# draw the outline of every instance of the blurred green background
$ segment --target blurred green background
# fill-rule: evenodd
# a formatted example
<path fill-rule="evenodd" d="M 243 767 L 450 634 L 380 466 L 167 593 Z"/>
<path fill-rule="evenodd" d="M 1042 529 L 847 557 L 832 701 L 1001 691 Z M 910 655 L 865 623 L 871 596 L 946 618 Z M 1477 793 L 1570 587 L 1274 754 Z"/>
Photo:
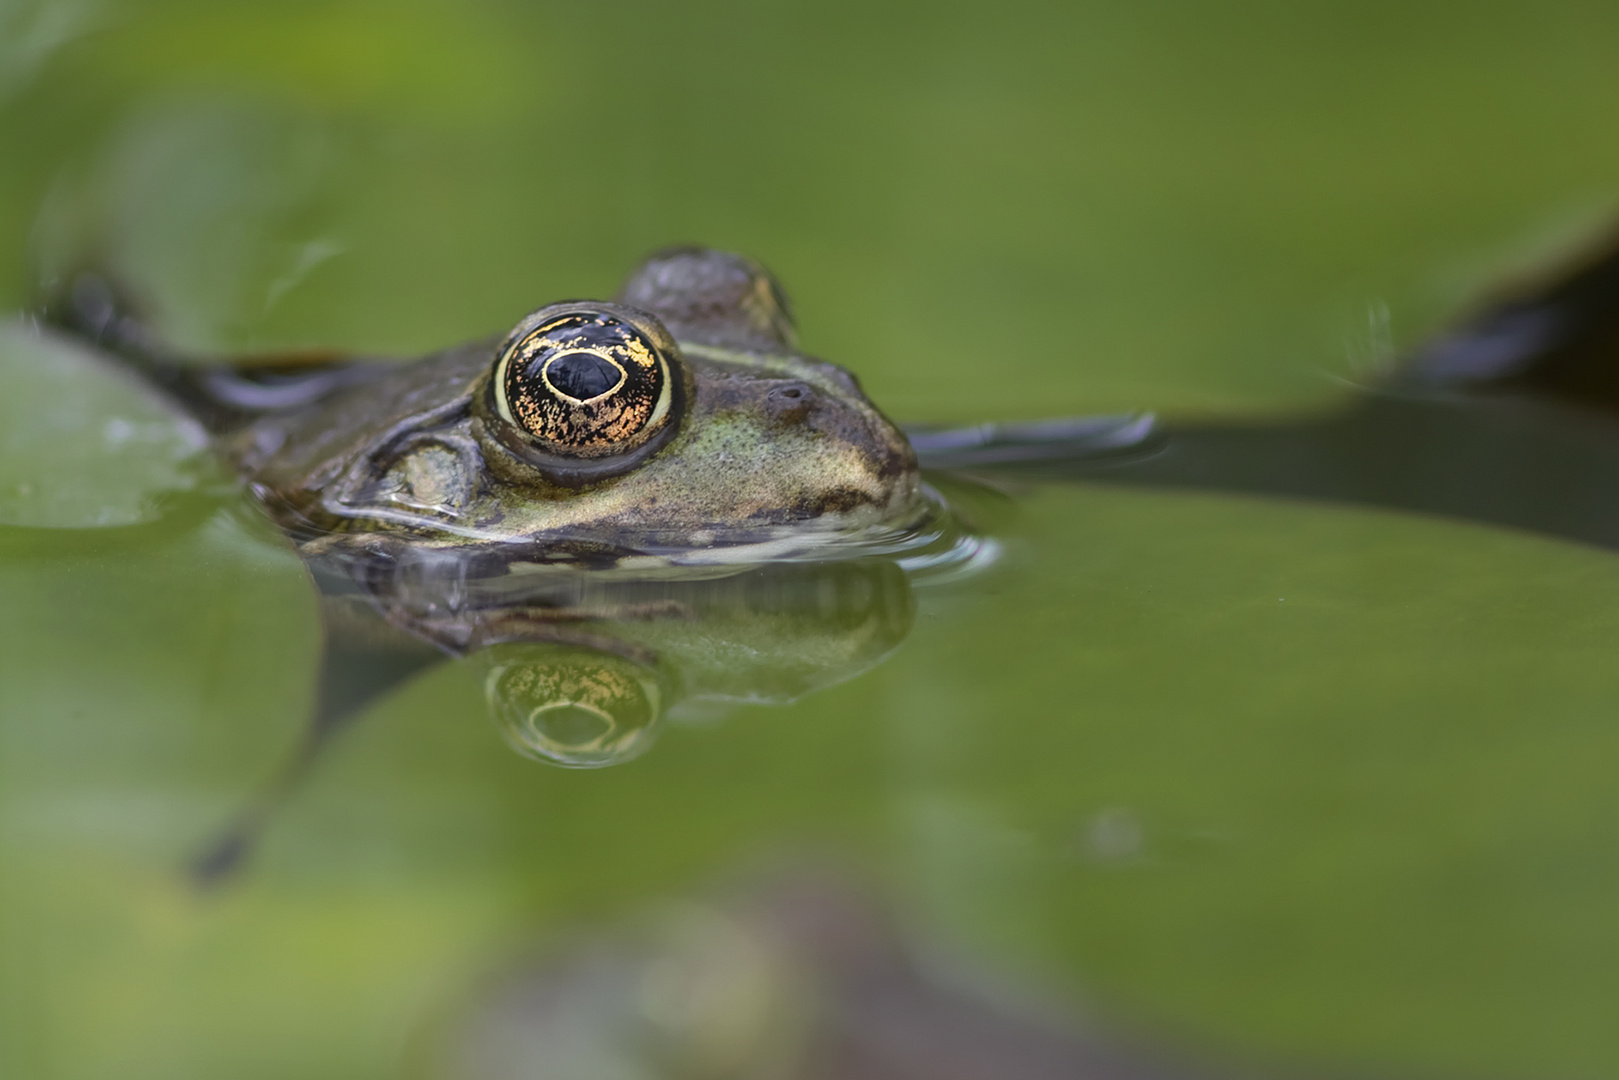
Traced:
<path fill-rule="evenodd" d="M 177 333 L 239 344 L 302 341 L 414 353 L 491 331 L 552 296 L 606 294 L 648 248 L 689 240 L 747 250 L 778 270 L 797 299 L 808 347 L 855 366 L 893 413 L 937 420 L 1142 407 L 1228 410 L 1278 407 L 1330 394 L 1334 381 L 1420 335 L 1505 267 L 1576 236 L 1613 207 L 1619 157 L 1607 106 L 1619 88 L 1611 58 L 1616 16 L 1599 3 L 853 4 L 130 3 L 6 0 L 0 205 L 0 297 L 13 306 L 29 297 L 33 261 L 87 221 L 156 285 Z"/>
<path fill-rule="evenodd" d="M 316 610 L 296 558 L 167 424 L 94 366 L 73 367 L 14 325 L 0 341 L 0 1013 L 0 1074 L 23 1077 L 381 1077 L 420 1074 L 437 1025 L 510 955 L 801 845 L 829 845 L 871 868 L 919 934 L 1198 1058 L 1371 1075 L 1608 1076 L 1619 1070 L 1619 793 L 1618 571 L 1611 555 L 1485 528 L 1378 513 L 1237 499 L 1051 487 L 1020 494 L 1002 563 L 981 579 L 924 591 L 912 637 L 886 666 L 785 709 L 743 708 L 714 726 L 671 729 L 644 759 L 604 773 L 562 773 L 511 755 L 486 720 L 475 672 L 445 667 L 382 703 L 341 743 L 275 827 L 250 878 L 215 898 L 192 895 L 175 869 L 294 743 L 314 673 Z M 1325 406 L 1502 279 L 1596 235 L 1619 194 L 1619 10 L 1593 3 L 846 4 L 0 2 L 0 308 L 24 310 L 53 277 L 94 258 L 139 286 L 168 334 L 195 348 L 320 344 L 410 354 L 501 329 L 549 299 L 607 293 L 646 250 L 682 240 L 739 248 L 772 265 L 796 298 L 806 347 L 851 366 L 891 415 L 929 422 L 1149 407 L 1173 414 L 1263 415 Z M 1122 822 L 1130 850 L 1092 842 Z"/>

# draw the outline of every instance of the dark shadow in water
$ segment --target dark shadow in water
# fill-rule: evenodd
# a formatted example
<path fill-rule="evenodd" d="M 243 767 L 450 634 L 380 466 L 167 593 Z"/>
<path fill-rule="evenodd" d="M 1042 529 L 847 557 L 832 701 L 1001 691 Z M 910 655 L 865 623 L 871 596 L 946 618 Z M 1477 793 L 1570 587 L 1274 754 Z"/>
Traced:
<path fill-rule="evenodd" d="M 1619 551 L 1619 420 L 1555 401 L 1379 397 L 1315 419 L 1241 425 L 1190 425 L 1162 430 L 1155 452 L 1133 460 L 1034 463 L 1025 467 L 1030 475 L 1130 486 L 1199 489 L 1359 505 L 1448 517 L 1525 530 Z"/>
<path fill-rule="evenodd" d="M 261 792 L 193 858 L 189 868 L 193 881 L 206 887 L 224 882 L 247 861 L 276 811 L 296 792 L 334 736 L 369 705 L 419 673 L 446 659 L 444 652 L 396 630 L 381 619 L 351 603 L 322 596 L 323 649 L 312 712 L 297 746 Z"/>
<path fill-rule="evenodd" d="M 1386 385 L 1339 410 L 1277 421 L 1189 423 L 1150 430 L 1125 418 L 1092 420 L 1093 441 L 1099 449 L 1109 435 L 1111 454 L 1054 455 L 1041 450 L 1039 432 L 1059 429 L 1053 424 L 916 433 L 922 460 L 935 466 L 1014 470 L 1026 475 L 1132 486 L 1200 489 L 1352 504 L 1478 521 L 1619 551 L 1619 248 L 1608 246 L 1560 277 L 1497 301 L 1416 352 Z M 979 433 L 985 446 L 962 445 L 962 435 Z M 1067 421 L 1070 433 L 1081 432 L 1083 421 Z"/>

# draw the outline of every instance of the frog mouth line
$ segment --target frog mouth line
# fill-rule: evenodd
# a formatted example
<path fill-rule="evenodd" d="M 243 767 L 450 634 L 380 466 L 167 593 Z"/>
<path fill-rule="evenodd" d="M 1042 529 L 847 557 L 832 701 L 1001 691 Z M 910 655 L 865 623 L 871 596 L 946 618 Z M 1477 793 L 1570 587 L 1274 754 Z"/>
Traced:
<path fill-rule="evenodd" d="M 833 562 L 875 557 L 893 558 L 906 570 L 932 577 L 941 573 L 978 572 L 998 559 L 999 545 L 973 531 L 934 488 L 922 484 L 917 512 L 898 522 L 852 524 L 832 513 L 814 521 L 740 529 L 734 526 L 672 530 L 562 530 L 514 539 L 509 534 L 388 508 L 356 510 L 352 520 L 420 530 L 426 535 L 409 538 L 409 546 L 461 553 L 470 561 L 595 570 L 614 566 L 626 569 L 725 567 L 766 562 Z M 300 531 L 299 550 L 307 557 L 374 553 L 407 542 L 397 534 L 363 530 L 334 532 L 311 525 Z"/>

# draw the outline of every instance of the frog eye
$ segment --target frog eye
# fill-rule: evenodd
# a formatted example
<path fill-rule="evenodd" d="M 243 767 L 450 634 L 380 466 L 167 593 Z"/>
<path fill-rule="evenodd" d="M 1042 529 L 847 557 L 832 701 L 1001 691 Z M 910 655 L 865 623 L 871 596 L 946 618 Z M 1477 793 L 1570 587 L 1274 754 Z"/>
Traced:
<path fill-rule="evenodd" d="M 568 304 L 542 310 L 520 324 L 507 341 L 495 364 L 489 384 L 489 401 L 507 445 L 533 464 L 548 458 L 583 464 L 615 458 L 645 446 L 674 421 L 681 389 L 676 346 L 655 318 L 613 305 Z"/>

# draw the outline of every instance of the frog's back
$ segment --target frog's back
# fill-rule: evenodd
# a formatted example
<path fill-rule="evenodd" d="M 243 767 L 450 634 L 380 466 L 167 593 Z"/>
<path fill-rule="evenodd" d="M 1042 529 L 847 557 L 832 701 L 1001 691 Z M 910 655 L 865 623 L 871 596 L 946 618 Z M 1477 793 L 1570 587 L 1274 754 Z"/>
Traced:
<path fill-rule="evenodd" d="M 220 442 L 228 458 L 252 481 L 278 491 L 291 491 L 330 482 L 332 470 L 362 454 L 393 431 L 433 413 L 451 419 L 468 408 L 471 388 L 486 372 L 497 338 L 448 349 L 420 360 L 367 365 L 366 378 L 357 379 L 294 409 L 269 411 L 224 435 Z"/>

